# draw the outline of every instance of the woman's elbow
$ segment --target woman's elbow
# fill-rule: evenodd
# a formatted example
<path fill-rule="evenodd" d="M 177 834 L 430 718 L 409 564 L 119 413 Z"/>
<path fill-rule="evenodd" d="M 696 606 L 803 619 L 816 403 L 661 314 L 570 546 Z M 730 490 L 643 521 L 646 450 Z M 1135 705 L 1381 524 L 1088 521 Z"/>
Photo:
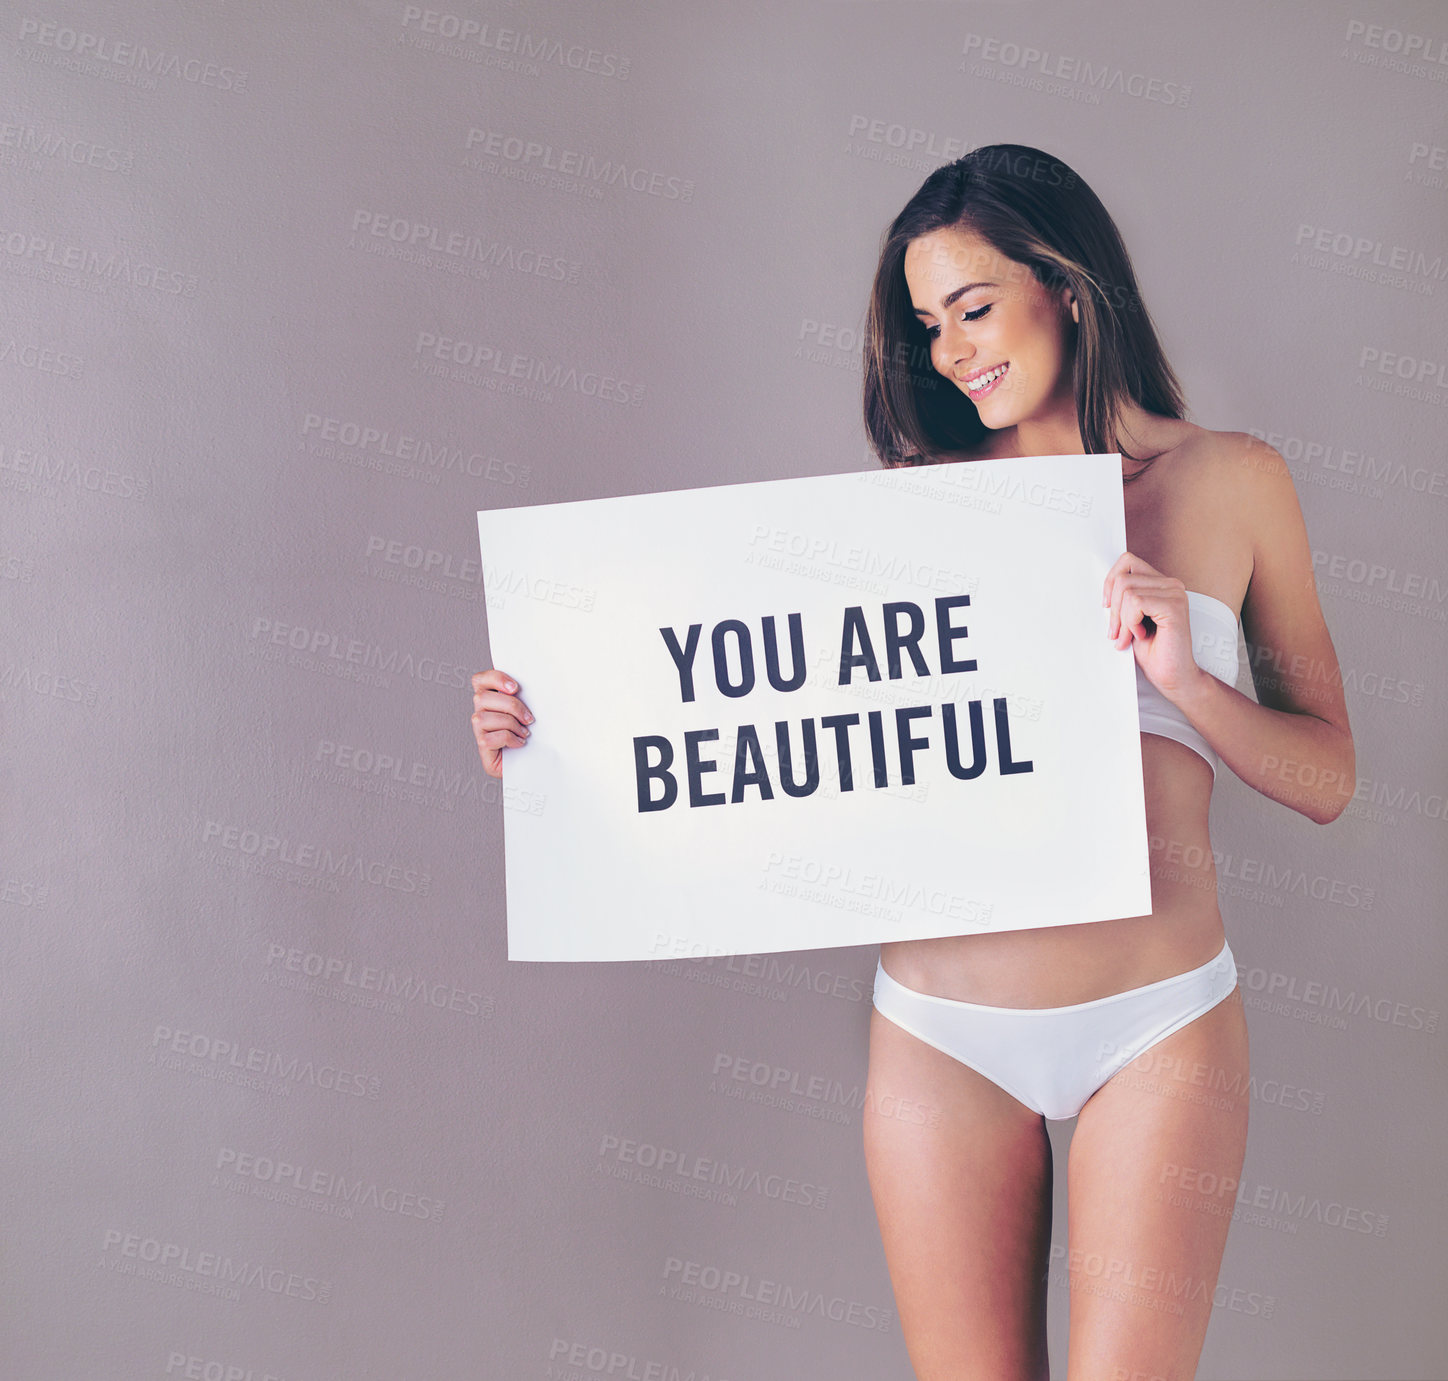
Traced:
<path fill-rule="evenodd" d="M 1331 824 L 1340 817 L 1356 793 L 1357 783 L 1355 748 L 1350 731 L 1343 728 L 1341 735 L 1341 751 L 1333 761 L 1325 767 L 1322 779 L 1324 793 L 1315 810 L 1308 815 L 1316 823 L 1323 825 Z"/>

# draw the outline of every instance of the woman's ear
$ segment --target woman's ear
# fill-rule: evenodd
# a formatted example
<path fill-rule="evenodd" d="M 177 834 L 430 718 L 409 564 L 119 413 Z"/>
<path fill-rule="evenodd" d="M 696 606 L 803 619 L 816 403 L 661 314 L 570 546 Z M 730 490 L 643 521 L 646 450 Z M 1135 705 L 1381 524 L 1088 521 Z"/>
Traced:
<path fill-rule="evenodd" d="M 1067 297 L 1073 322 L 1079 326 L 1079 310 L 1075 296 L 1068 289 Z"/>

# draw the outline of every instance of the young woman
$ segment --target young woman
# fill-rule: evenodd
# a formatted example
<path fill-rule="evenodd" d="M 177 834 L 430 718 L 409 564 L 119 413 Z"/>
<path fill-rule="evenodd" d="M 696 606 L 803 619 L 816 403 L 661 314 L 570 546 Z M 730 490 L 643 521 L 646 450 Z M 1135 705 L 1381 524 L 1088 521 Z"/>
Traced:
<path fill-rule="evenodd" d="M 1069 1153 L 1066 1280 L 1071 1290 L 1068 1381 L 1187 1381 L 1196 1374 L 1246 1146 L 1248 1030 L 1217 902 L 1207 809 L 1219 761 L 1260 793 L 1324 825 L 1339 816 L 1355 786 L 1355 756 L 1334 649 L 1317 600 L 1308 541 L 1290 475 L 1278 452 L 1243 433 L 1209 431 L 1184 420 L 1180 388 L 1160 348 L 1117 228 L 1096 196 L 1068 166 L 1032 147 L 992 144 L 934 171 L 885 232 L 869 306 L 864 381 L 865 429 L 886 467 L 1000 457 L 1121 452 L 1128 546 L 1103 578 L 1105 636 L 1135 657 L 1152 884 L 1151 914 L 1092 923 L 882 944 L 875 982 L 864 1129 L 866 1163 L 906 1344 L 919 1381 L 1037 1381 L 1048 1376 L 1045 1317 L 1054 1176 L 1045 1120 L 1077 1118 Z M 525 743 L 531 718 L 512 679 L 496 668 L 474 676 L 474 732 L 485 770 L 499 776 L 502 749 Z M 1257 700 L 1236 691 L 1238 619 L 1250 653 Z M 933 1109 L 924 1126 L 875 1113 L 903 1098 Z"/>

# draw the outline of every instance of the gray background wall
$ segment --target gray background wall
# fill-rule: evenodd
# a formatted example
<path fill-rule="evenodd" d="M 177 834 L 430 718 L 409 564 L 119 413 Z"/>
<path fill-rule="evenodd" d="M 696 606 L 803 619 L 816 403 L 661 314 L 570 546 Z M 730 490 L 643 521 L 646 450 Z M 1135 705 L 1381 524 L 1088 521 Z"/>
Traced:
<path fill-rule="evenodd" d="M 0 514 L 4 1046 L 3 1355 L 14 1378 L 883 1377 L 909 1375 L 858 1145 L 873 949 L 614 967 L 506 963 L 501 835 L 508 810 L 547 810 L 482 774 L 469 730 L 468 674 L 489 664 L 475 509 L 864 468 L 857 339 L 879 232 L 933 166 L 986 141 L 1035 143 L 1073 163 L 1118 217 L 1197 422 L 1266 435 L 1293 464 L 1345 679 L 1361 774 L 1358 799 L 1326 830 L 1220 776 L 1212 812 L 1224 916 L 1247 998 L 1256 1077 L 1245 1175 L 1200 1375 L 1218 1379 L 1448 1376 L 1442 1277 L 1445 495 L 1444 226 L 1448 13 L 1441 4 L 849 3 L 259 4 L 18 0 L 0 22 Z M 662 1150 L 758 1170 L 760 1187 L 714 1202 L 634 1174 Z M 780 1107 L 748 1097 L 774 1070 L 839 1087 Z M 1065 1267 L 1052 1269 L 1052 1348 L 1065 1357 Z M 761 1280 L 787 1285 L 803 1305 L 760 1315 Z M 583 154 L 592 174 L 539 171 Z M 588 669 L 613 694 L 626 668 Z"/>

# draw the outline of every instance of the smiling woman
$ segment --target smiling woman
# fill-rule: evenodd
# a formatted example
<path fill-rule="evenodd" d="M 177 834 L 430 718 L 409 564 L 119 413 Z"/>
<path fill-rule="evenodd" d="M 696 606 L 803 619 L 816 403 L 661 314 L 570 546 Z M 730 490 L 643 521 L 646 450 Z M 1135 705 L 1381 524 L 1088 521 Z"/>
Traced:
<path fill-rule="evenodd" d="M 1235 961 L 1220 914 L 1208 810 L 1220 762 L 1253 790 L 1323 825 L 1354 795 L 1355 758 L 1335 652 L 1318 604 L 1310 545 L 1290 474 L 1278 452 L 1244 433 L 1209 431 L 1185 419 L 1182 391 L 1159 343 L 1116 226 L 1092 190 L 1064 163 L 1025 145 L 988 145 L 932 172 L 884 234 L 866 317 L 863 411 L 870 442 L 885 469 L 1000 458 L 1066 457 L 1120 454 L 1127 547 L 1101 575 L 1106 638 L 1135 662 L 1152 908 L 1142 915 L 984 932 L 951 910 L 952 935 L 881 943 L 874 988 L 863 1124 L 866 1166 L 906 1346 L 921 1381 L 1047 1378 L 1046 1305 L 1054 1183 L 1048 1120 L 1076 1118 L 1068 1165 L 1069 1376 L 1187 1378 L 1196 1374 L 1232 1214 L 1169 1188 L 1184 1171 L 1195 1183 L 1238 1184 L 1243 1164 L 1250 1090 L 1247 1032 Z M 633 740 L 639 811 L 773 800 L 776 814 L 817 789 L 820 747 L 847 792 L 910 783 L 915 753 L 946 754 L 953 791 L 983 771 L 1039 773 L 1028 732 L 1011 749 L 1006 698 L 993 700 L 994 739 L 983 700 L 968 701 L 969 727 L 953 705 L 909 705 L 894 711 L 774 721 L 779 773 L 764 770 L 768 725 L 738 725 L 733 755 L 707 756 L 717 728 Z M 495 667 L 474 676 L 473 728 L 485 770 L 501 776 L 501 754 L 527 744 L 532 717 L 511 677 Z M 727 697 L 755 686 L 754 633 L 741 619 L 719 621 L 709 637 L 715 685 Z M 907 657 L 922 674 L 931 642 L 924 608 L 884 605 L 883 662 L 894 680 Z M 786 693 L 802 682 L 802 628 L 769 619 L 761 627 L 762 678 Z M 709 676 L 702 624 L 663 633 L 688 702 L 696 669 Z M 839 675 L 881 675 L 860 608 L 846 612 Z M 954 649 L 953 595 L 937 602 L 935 647 L 942 672 L 964 669 L 972 647 Z M 1237 691 L 1239 631 L 1246 639 L 1258 698 Z M 965 463 L 959 495 L 974 501 L 988 490 Z M 888 1114 L 903 1105 L 937 1110 L 928 1124 Z M 1070 483 L 1046 493 L 1043 509 L 1074 503 Z M 950 837 L 950 864 L 968 876 L 971 856 Z"/>

